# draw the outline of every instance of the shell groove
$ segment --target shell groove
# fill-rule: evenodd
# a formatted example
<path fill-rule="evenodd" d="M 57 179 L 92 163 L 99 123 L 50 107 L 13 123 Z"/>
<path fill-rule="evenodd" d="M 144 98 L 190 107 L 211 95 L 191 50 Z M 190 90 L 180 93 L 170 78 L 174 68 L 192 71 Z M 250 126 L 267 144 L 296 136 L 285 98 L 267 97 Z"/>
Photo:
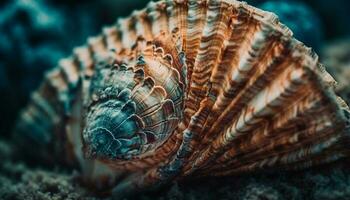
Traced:
<path fill-rule="evenodd" d="M 290 30 L 278 22 L 277 16 L 234 0 L 167 0 L 151 3 L 143 10 L 133 12 L 130 17 L 118 20 L 114 26 L 104 28 L 101 35 L 89 39 L 87 45 L 75 49 L 72 56 L 61 61 L 58 66 L 48 73 L 41 87 L 34 93 L 32 101 L 21 116 L 16 131 L 19 139 L 30 138 L 50 150 L 46 157 L 54 158 L 55 153 L 65 151 L 66 161 L 77 162 L 82 166 L 83 174 L 96 181 L 105 176 L 116 178 L 123 177 L 114 189 L 115 193 L 155 186 L 168 181 L 189 176 L 204 176 L 208 175 L 223 176 L 245 171 L 276 168 L 297 169 L 332 161 L 348 155 L 348 107 L 333 91 L 335 81 L 324 69 L 312 51 L 293 38 Z"/>

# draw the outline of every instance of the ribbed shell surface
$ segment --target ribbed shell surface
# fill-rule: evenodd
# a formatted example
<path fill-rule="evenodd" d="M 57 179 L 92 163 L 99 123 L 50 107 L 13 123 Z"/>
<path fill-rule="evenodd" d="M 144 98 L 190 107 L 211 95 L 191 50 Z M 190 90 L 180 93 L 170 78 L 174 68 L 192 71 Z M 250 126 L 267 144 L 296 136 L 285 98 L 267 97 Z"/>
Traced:
<path fill-rule="evenodd" d="M 336 160 L 349 155 L 347 129 L 348 107 L 333 91 L 335 82 L 319 62 L 317 56 L 300 42 L 293 38 L 290 30 L 279 22 L 275 15 L 234 0 L 166 0 L 151 3 L 143 10 L 134 12 L 127 18 L 121 19 L 114 25 L 103 29 L 103 33 L 88 40 L 88 45 L 74 49 L 72 57 L 62 60 L 56 68 L 48 72 L 42 85 L 33 95 L 32 101 L 19 120 L 17 131 L 45 145 L 55 143 L 61 144 L 51 146 L 54 152 L 65 151 L 67 159 L 78 160 L 88 177 L 97 178 L 101 176 L 124 177 L 117 185 L 115 192 L 153 186 L 174 179 L 190 176 L 221 176 L 259 169 L 299 169 Z M 107 147 L 99 147 L 92 132 L 93 123 L 100 123 L 93 130 L 114 121 L 118 124 L 128 123 L 129 130 L 135 131 L 137 137 L 112 143 Z M 110 112 L 117 117 L 104 122 L 94 120 Z M 111 146 L 126 145 L 133 144 L 116 155 Z M 116 129 L 121 135 L 123 130 Z M 123 153 L 127 156 L 117 156 Z M 123 116 L 119 113 L 128 113 Z"/>

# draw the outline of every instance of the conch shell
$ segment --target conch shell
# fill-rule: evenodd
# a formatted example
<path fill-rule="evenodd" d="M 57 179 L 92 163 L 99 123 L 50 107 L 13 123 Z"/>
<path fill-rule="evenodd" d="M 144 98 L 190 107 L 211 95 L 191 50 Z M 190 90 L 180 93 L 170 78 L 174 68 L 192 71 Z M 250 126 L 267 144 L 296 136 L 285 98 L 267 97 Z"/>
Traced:
<path fill-rule="evenodd" d="M 143 10 L 134 12 L 127 18 L 118 20 L 116 25 L 104 28 L 102 34 L 88 39 L 88 45 L 74 49 L 72 57 L 61 60 L 58 66 L 46 74 L 46 78 L 39 89 L 33 93 L 32 100 L 19 119 L 16 131 L 16 136 L 26 144 L 34 144 L 40 149 L 36 153 L 55 161 L 78 162 L 87 178 L 98 182 L 107 179 L 117 186 L 113 189 L 116 194 L 137 189 L 154 187 L 172 180 L 186 177 L 213 176 L 226 176 L 242 172 L 263 169 L 299 169 L 333 161 L 349 155 L 347 126 L 349 109 L 342 99 L 334 94 L 334 81 L 319 62 L 314 52 L 292 37 L 292 32 L 279 22 L 275 15 L 234 0 L 164 0 L 157 2 L 152 2 Z"/>

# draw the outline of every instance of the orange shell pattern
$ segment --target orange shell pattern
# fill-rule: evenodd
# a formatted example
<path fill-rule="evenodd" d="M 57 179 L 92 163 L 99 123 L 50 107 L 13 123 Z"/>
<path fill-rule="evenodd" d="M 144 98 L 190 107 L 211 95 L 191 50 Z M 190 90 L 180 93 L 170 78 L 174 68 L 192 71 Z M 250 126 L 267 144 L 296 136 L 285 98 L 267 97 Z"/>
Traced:
<path fill-rule="evenodd" d="M 83 173 L 91 180 L 107 177 L 119 179 L 114 192 L 150 187 L 175 179 L 191 176 L 223 176 L 260 169 L 298 169 L 333 161 L 348 155 L 348 106 L 333 92 L 335 82 L 319 62 L 317 56 L 300 42 L 293 38 L 290 30 L 278 22 L 276 16 L 235 0 L 165 0 L 157 2 L 152 2 L 143 10 L 134 12 L 127 18 L 118 20 L 116 25 L 104 28 L 102 34 L 89 39 L 86 46 L 74 49 L 73 55 L 61 61 L 57 67 L 50 71 L 39 89 L 33 93 L 32 100 L 21 116 L 17 128 L 18 135 L 30 129 L 46 138 L 47 144 L 59 143 L 50 149 L 64 148 L 66 161 L 75 160 L 82 166 Z"/>

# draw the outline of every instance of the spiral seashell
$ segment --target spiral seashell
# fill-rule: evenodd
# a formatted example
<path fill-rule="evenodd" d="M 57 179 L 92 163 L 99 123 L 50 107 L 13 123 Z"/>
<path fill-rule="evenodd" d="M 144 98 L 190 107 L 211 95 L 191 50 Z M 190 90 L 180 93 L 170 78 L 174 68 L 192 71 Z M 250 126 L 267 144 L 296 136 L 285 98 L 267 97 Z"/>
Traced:
<path fill-rule="evenodd" d="M 161 185 L 175 179 L 205 176 L 224 176 L 261 169 L 299 169 L 333 161 L 348 156 L 348 107 L 333 91 L 335 82 L 318 61 L 318 57 L 311 50 L 292 37 L 291 31 L 279 22 L 275 15 L 234 0 L 166 0 L 149 3 L 145 9 L 133 12 L 129 17 L 117 20 L 116 25 L 104 28 L 100 35 L 88 39 L 87 45 L 74 49 L 73 56 L 62 60 L 57 67 L 48 72 L 40 88 L 33 93 L 31 102 L 21 115 L 16 130 L 16 136 L 26 144 L 34 144 L 41 149 L 35 152 L 53 161 L 78 162 L 86 178 L 94 181 L 115 180 L 115 194 Z"/>

